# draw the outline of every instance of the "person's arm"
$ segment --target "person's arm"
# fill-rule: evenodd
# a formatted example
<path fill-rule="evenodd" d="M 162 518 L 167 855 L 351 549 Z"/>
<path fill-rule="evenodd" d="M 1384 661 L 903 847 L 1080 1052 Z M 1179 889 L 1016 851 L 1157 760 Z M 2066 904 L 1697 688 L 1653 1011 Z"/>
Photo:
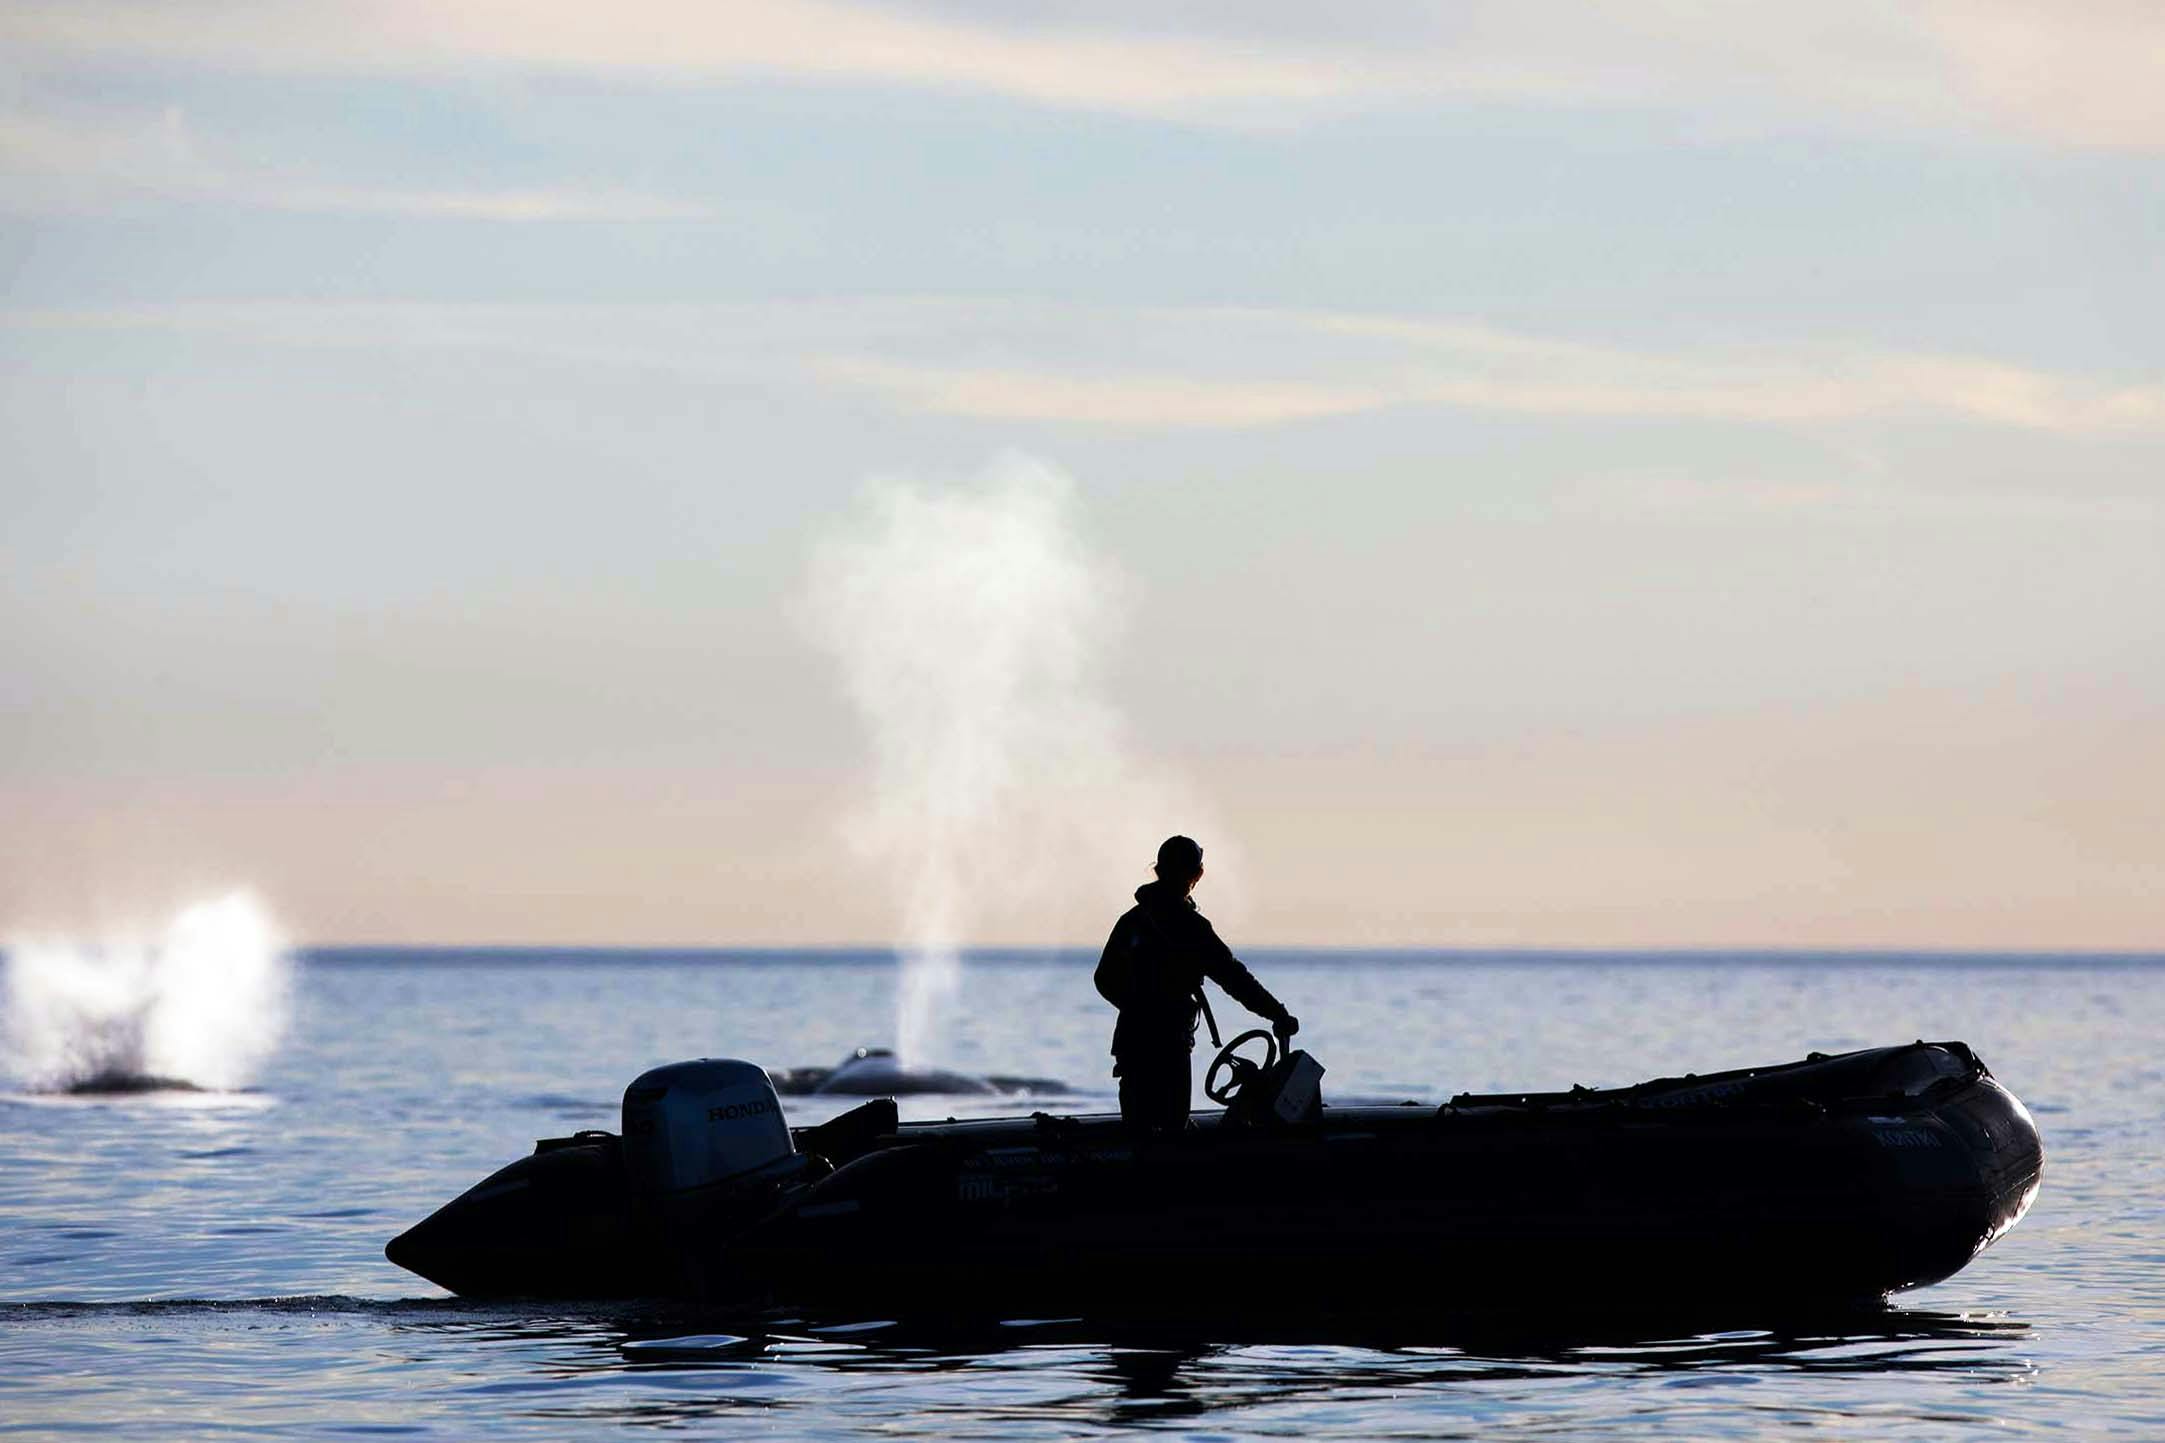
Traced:
<path fill-rule="evenodd" d="M 1283 1035 L 1290 1036 L 1293 1029 L 1282 1026 L 1295 1021 L 1290 1013 L 1231 952 L 1206 919 L 1198 916 L 1198 948 L 1205 976 L 1219 984 L 1234 1000 L 1280 1027 Z"/>

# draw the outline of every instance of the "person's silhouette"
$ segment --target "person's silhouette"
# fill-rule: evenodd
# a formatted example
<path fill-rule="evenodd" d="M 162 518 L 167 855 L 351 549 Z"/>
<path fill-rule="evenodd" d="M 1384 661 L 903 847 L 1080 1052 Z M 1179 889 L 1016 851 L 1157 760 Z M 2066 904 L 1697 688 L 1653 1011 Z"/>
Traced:
<path fill-rule="evenodd" d="M 1270 1021 L 1282 1044 L 1298 1030 L 1298 1022 L 1234 955 L 1196 908 L 1191 893 L 1204 872 L 1201 847 L 1189 837 L 1175 835 L 1158 849 L 1155 880 L 1137 889 L 1134 906 L 1116 922 L 1094 974 L 1096 989 L 1120 1011 L 1111 1046 L 1124 1121 L 1143 1134 L 1175 1132 L 1187 1126 L 1192 1080 L 1192 1050 L 1205 977 L 1216 982 L 1237 1001 Z"/>

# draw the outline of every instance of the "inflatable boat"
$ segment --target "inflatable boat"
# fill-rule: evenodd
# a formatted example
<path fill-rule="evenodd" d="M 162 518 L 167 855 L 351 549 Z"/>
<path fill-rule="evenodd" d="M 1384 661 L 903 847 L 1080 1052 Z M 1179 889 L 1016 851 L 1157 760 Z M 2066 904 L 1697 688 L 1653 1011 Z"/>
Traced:
<path fill-rule="evenodd" d="M 651 1070 L 626 1090 L 622 1131 L 546 1140 L 388 1244 L 390 1260 L 464 1297 L 677 1297 L 733 1307 L 845 1308 L 858 1315 L 1145 1316 L 1208 1296 L 1222 1310 L 1254 1301 L 1332 1314 L 1667 1308 L 1723 1300 L 1804 1305 L 1866 1301 L 1948 1277 L 2021 1219 L 2040 1185 L 2042 1149 L 2032 1117 L 1962 1042 L 1920 1043 L 1613 1089 L 1456 1097 L 1444 1105 L 1325 1106 L 1308 1054 L 1275 1057 L 1267 1034 L 1251 1032 L 1220 1053 L 1205 1082 L 1222 1111 L 1195 1113 L 1183 1134 L 1135 1136 L 1114 1116 L 1075 1114 L 900 1124 L 892 1099 L 876 1099 L 816 1127 L 789 1129 L 767 1074 L 748 1063 L 710 1059 Z M 1240 1050 L 1262 1037 L 1260 1060 Z"/>

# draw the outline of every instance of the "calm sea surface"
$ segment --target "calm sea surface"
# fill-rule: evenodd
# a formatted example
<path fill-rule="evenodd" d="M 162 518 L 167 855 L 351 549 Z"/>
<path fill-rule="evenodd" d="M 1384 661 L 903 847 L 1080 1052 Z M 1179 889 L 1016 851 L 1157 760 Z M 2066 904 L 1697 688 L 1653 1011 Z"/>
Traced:
<path fill-rule="evenodd" d="M 872 957 L 382 954 L 320 956 L 296 965 L 294 1017 L 282 1048 L 246 1094 L 88 1101 L 0 1097 L 0 1433 L 28 1435 L 560 1437 L 610 1431 L 784 1437 L 1055 1438 L 1140 1429 L 1192 1437 L 1908 1438 L 2165 1437 L 2165 960 L 1569 958 L 1252 954 L 1252 965 L 1304 1020 L 1303 1042 L 1327 1065 L 1326 1094 L 1442 1099 L 1455 1091 L 1618 1083 L 1918 1038 L 1967 1040 L 2037 1116 L 2047 1147 L 2045 1186 L 2028 1220 L 1964 1272 L 1875 1314 L 1809 1321 L 1739 1318 L 1715 1333 L 1588 1337 L 1558 1316 L 1553 1337 L 1319 1336 L 1227 1324 L 1206 1334 L 1159 1338 L 1025 1318 L 937 1334 L 875 1318 L 759 1324 L 664 1309 L 463 1305 L 383 1261 L 382 1242 L 541 1137 L 614 1124 L 622 1085 L 651 1063 L 699 1055 L 740 1055 L 773 1067 L 826 1062 L 892 1034 L 893 966 Z M 942 1061 L 966 1068 L 1060 1076 L 1087 1090 L 1072 1106 L 1108 1107 L 1107 1013 L 1092 991 L 1084 957 L 973 959 Z M 905 1116 L 949 1116 L 956 1102 L 905 1102 Z M 819 1120 L 838 1108 L 790 1099 L 793 1121 Z"/>

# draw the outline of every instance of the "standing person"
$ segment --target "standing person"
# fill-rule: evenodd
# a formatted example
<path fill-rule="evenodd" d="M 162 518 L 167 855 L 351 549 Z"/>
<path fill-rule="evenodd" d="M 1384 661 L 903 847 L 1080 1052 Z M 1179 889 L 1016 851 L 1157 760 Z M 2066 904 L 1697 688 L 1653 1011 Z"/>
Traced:
<path fill-rule="evenodd" d="M 1187 1126 L 1192 1080 L 1192 1052 L 1204 978 L 1215 981 L 1234 999 L 1270 1021 L 1281 1045 L 1298 1031 L 1298 1021 L 1235 957 L 1196 908 L 1191 893 L 1204 872 L 1201 848 L 1192 838 L 1175 835 L 1159 846 L 1155 870 L 1158 879 L 1135 891 L 1135 906 L 1120 917 L 1109 938 L 1093 978 L 1098 991 L 1120 1011 L 1112 1042 L 1123 1120 L 1141 1133 L 1177 1132 Z"/>

